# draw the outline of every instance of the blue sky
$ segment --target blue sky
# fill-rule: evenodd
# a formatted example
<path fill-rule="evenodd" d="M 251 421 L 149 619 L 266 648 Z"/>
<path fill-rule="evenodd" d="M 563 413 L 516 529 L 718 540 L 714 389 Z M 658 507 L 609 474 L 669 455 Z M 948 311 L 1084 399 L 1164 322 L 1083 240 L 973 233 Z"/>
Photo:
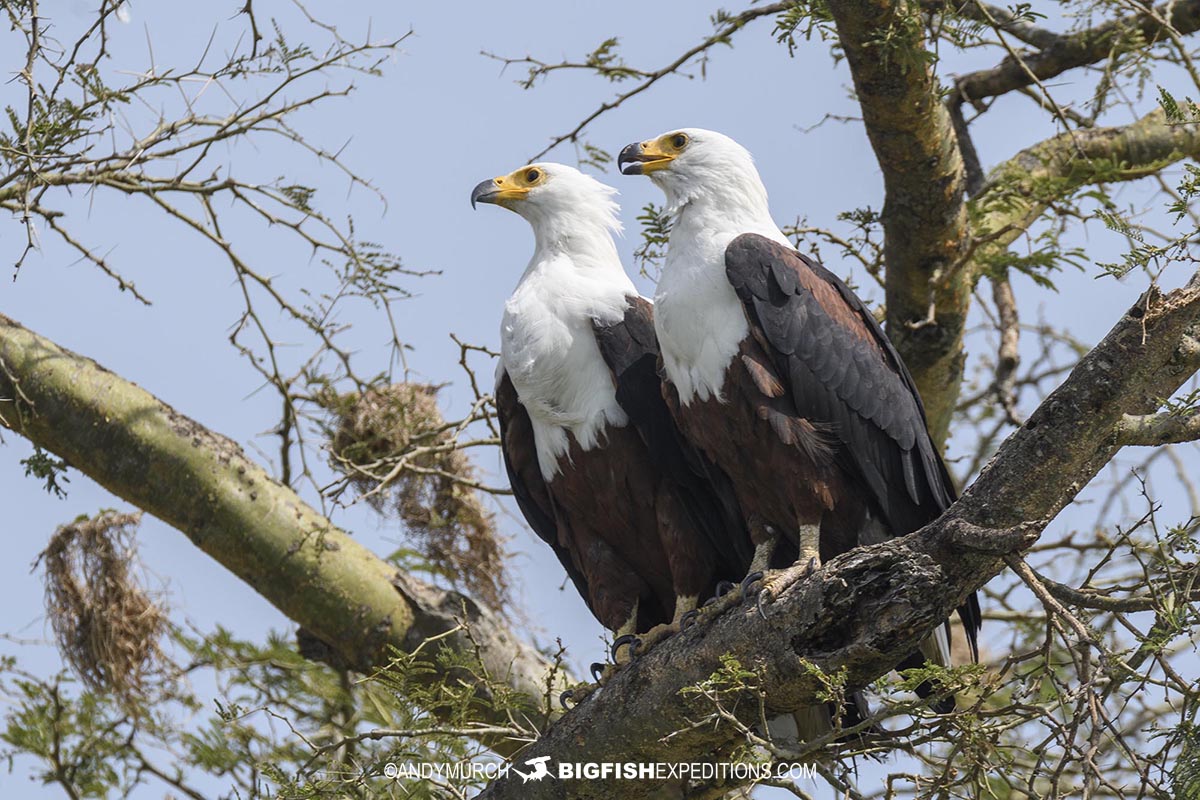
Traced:
<path fill-rule="evenodd" d="M 450 336 L 496 348 L 502 303 L 526 263 L 533 239 L 522 219 L 491 207 L 472 213 L 467 196 L 478 180 L 511 171 L 620 88 L 580 74 L 558 74 L 532 92 L 513 83 L 524 74 L 479 54 L 578 58 L 609 36 L 621 36 L 623 54 L 633 66 L 659 67 L 707 34 L 714 4 L 612 2 L 315 3 L 313 12 L 336 18 L 348 37 L 370 30 L 377 41 L 414 30 L 379 78 L 361 78 L 357 93 L 302 114 L 295 122 L 314 142 L 344 150 L 344 160 L 383 192 L 387 206 L 310 158 L 270 140 L 230 147 L 227 156 L 235 171 L 267 180 L 279 175 L 320 187 L 317 203 L 335 218 L 353 213 L 361 235 L 400 255 L 411 269 L 439 269 L 442 274 L 405 283 L 418 297 L 395 305 L 400 336 L 413 347 L 407 362 L 414 378 L 448 385 L 441 395 L 448 417 L 465 410 L 470 399 Z M 141 201 L 100 194 L 61 200 L 77 233 L 92 242 L 155 303 L 147 309 L 115 291 L 110 281 L 51 240 L 30 258 L 15 281 L 0 280 L 0 311 L 64 346 L 95 359 L 255 453 L 277 446 L 262 432 L 274 423 L 277 403 L 226 341 L 240 308 L 231 270 L 218 252 Z M 848 73 L 818 41 L 804 44 L 793 58 L 771 39 L 771 21 L 760 21 L 737 37 L 735 49 L 715 48 L 704 79 L 671 78 L 590 126 L 586 139 L 614 153 L 624 144 L 679 126 L 709 127 L 731 135 L 754 152 L 781 224 L 805 214 L 812 224 L 835 226 L 838 211 L 882 203 L 880 174 L 860 123 L 829 122 L 805 132 L 827 114 L 854 116 Z M 73 472 L 67 500 L 55 499 L 23 475 L 19 461 L 31 451 L 21 438 L 5 433 L 0 451 L 0 518 L 8 535 L 6 557 L 0 561 L 0 632 L 25 641 L 45 639 L 40 581 L 30 568 L 54 527 L 81 514 L 129 506 Z M 138 538 L 151 579 L 165 584 L 174 613 L 204 629 L 220 623 L 249 638 L 290 626 L 286 618 L 171 529 L 147 517 Z M 560 591 L 561 568 L 511 513 L 503 517 L 531 626 L 542 643 L 561 637 L 578 665 L 598 659 L 602 653 L 601 631 L 572 590 Z M 158 67 L 195 61 L 216 25 L 218 46 L 229 47 L 243 28 L 230 2 L 215 12 L 178 4 L 136 5 L 129 23 L 115 28 L 112 69 L 144 70 L 150 62 L 148 38 Z M 1016 293 L 1027 314 L 1069 321 L 1078 338 L 1095 342 L 1144 287 L 1144 279 L 1096 280 L 1094 270 L 1063 276 L 1055 296 L 1018 279 Z M 291 292 L 326 280 L 322 268 L 282 233 L 235 220 L 229 236 Z M 1026 98 L 1004 98 L 975 135 L 985 166 L 1055 132 Z M 619 245 L 628 265 L 638 241 L 637 212 L 660 195 L 648 181 L 610 172 L 600 178 L 619 188 L 627 234 Z M 350 317 L 363 366 L 388 367 L 383 321 L 364 304 Z M 382 553 L 398 540 L 393 525 L 357 508 L 335 514 L 335 521 Z M 55 670 L 59 660 L 52 649 L 0 640 L 0 654 L 16 653 L 30 670 Z M 0 774 L 6 797 L 56 797 L 60 793 L 31 784 L 20 761 L 13 776 Z M 1076 238 L 1094 258 L 1114 260 L 1120 242 L 1109 233 L 1094 229 Z M 23 243 L 18 222 L 0 219 L 0 261 L 10 265 Z M 84 3 L 52 11 L 63 30 L 87 18 Z M 275 13 L 295 21 L 291 6 L 258 4 L 260 19 Z M 13 81 L 0 85 L 0 104 L 13 103 L 21 88 Z M 828 266 L 843 276 L 853 271 L 827 251 Z M 497 453 L 479 463 L 494 476 L 500 472 Z M 574 151 L 565 146 L 549 157 L 574 164 Z M 1141 203 L 1141 188 L 1122 189 L 1126 202 Z M 973 61 L 960 58 L 945 71 L 965 71 Z M 15 44 L 10 34 L 0 34 L 4 53 Z"/>

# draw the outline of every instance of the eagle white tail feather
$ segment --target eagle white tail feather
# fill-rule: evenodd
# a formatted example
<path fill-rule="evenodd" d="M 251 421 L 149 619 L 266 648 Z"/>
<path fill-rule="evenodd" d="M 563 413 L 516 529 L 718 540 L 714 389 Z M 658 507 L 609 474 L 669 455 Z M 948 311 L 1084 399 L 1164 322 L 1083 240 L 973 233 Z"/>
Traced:
<path fill-rule="evenodd" d="M 767 720 L 767 731 L 772 741 L 785 748 L 793 748 L 804 742 L 823 736 L 831 730 L 833 722 L 827 706 L 819 705 L 801 709 L 791 714 L 782 714 Z"/>
<path fill-rule="evenodd" d="M 947 623 L 938 627 L 932 634 L 921 642 L 920 651 L 927 661 L 943 667 L 952 667 L 949 632 Z"/>
<path fill-rule="evenodd" d="M 767 733 L 776 744 L 785 748 L 796 748 L 802 743 L 811 741 L 827 734 L 833 729 L 834 721 L 828 704 L 820 704 L 800 709 L 793 713 L 777 715 L 767 720 Z M 845 727 L 856 723 L 860 720 L 866 720 L 870 715 L 870 708 L 863 692 L 853 692 L 847 700 L 846 718 L 842 722 Z"/>

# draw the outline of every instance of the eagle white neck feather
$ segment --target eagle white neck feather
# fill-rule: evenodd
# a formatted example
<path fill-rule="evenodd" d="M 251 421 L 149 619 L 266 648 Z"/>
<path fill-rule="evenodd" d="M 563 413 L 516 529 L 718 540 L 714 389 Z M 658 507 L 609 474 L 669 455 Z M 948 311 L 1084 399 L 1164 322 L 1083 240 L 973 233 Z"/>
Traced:
<path fill-rule="evenodd" d="M 743 308 L 725 273 L 725 250 L 736 236 L 753 232 L 791 247 L 790 242 L 770 217 L 766 191 L 748 152 L 727 137 L 708 131 L 688 130 L 693 144 L 670 168 L 652 173 L 651 177 L 667 193 L 668 211 L 674 214 L 667 255 L 655 296 L 655 324 L 667 378 L 676 387 L 683 404 L 712 397 L 720 400 L 727 368 L 750 330 Z"/>
<path fill-rule="evenodd" d="M 541 474 L 548 481 L 559 472 L 559 461 L 569 452 L 569 433 L 586 452 L 597 445 L 606 426 L 623 427 L 629 421 L 616 399 L 612 376 L 599 351 L 593 328 L 593 319 L 605 325 L 621 321 L 628 306 L 627 297 L 638 293 L 621 265 L 612 235 L 620 227 L 615 214 L 614 190 L 578 172 L 556 165 L 541 165 L 552 175 L 540 196 L 516 202 L 512 208 L 530 221 L 535 233 L 535 252 L 511 297 L 506 302 L 501 331 L 501 361 L 531 419 Z"/>

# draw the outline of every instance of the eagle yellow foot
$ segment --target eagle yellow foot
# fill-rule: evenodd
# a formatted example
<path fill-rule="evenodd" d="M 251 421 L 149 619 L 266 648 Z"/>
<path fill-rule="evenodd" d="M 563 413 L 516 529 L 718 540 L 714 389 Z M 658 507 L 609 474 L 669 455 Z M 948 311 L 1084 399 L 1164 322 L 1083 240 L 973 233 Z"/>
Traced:
<path fill-rule="evenodd" d="M 640 656 L 644 654 L 652 647 L 663 640 L 677 633 L 681 629 L 678 622 L 673 622 L 669 623 L 663 623 L 655 626 L 645 633 L 640 635 L 638 644 L 635 656 Z"/>
<path fill-rule="evenodd" d="M 765 606 L 770 604 L 776 596 L 789 587 L 813 575 L 820 568 L 820 559 L 816 556 L 812 556 L 805 560 L 799 561 L 791 567 L 779 570 L 770 570 L 763 573 L 753 573 L 744 580 L 742 585 L 757 583 L 756 598 L 757 609 L 761 618 L 766 619 Z"/>
<path fill-rule="evenodd" d="M 678 615 L 678 630 L 686 630 L 701 619 L 710 620 L 720 615 L 730 608 L 738 604 L 742 598 L 742 593 L 738 590 L 738 586 L 727 581 L 721 581 L 716 587 L 714 596 L 703 603 L 700 608 L 692 608 L 684 613 Z"/>

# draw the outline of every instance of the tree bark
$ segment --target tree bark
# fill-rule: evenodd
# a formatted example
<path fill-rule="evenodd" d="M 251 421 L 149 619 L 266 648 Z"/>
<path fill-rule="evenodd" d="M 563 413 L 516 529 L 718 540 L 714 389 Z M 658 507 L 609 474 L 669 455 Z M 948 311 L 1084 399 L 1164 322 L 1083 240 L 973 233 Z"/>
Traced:
<path fill-rule="evenodd" d="M 196 546 L 222 564 L 285 614 L 329 646 L 344 664 L 363 672 L 388 664 L 391 647 L 408 652 L 439 635 L 439 645 L 479 655 L 488 674 L 511 687 L 536 725 L 544 724 L 568 678 L 559 667 L 513 633 L 500 618 L 468 597 L 438 588 L 404 574 L 365 548 L 248 459 L 237 444 L 211 431 L 89 359 L 65 350 L 0 314 L 0 423 L 80 470 L 109 491 L 185 533 Z M 452 679 L 470 682 L 485 700 L 489 693 L 488 684 L 469 675 L 433 675 L 429 680 Z M 487 743 L 500 753 L 512 752 L 516 743 L 492 740 Z M 508 724 L 508 714 L 502 711 L 487 721 Z"/>
<path fill-rule="evenodd" d="M 964 193 L 965 172 L 952 119 L 940 97 L 932 55 L 926 47 L 920 4 L 884 0 L 831 0 L 829 7 L 851 70 L 864 123 L 883 175 L 886 200 L 881 214 L 885 237 L 887 332 L 911 372 L 924 401 L 931 434 L 939 445 L 945 441 L 961 383 L 964 360 L 962 343 L 972 287 L 966 275 L 950 270 L 959 260 L 966 240 L 967 220 Z"/>

